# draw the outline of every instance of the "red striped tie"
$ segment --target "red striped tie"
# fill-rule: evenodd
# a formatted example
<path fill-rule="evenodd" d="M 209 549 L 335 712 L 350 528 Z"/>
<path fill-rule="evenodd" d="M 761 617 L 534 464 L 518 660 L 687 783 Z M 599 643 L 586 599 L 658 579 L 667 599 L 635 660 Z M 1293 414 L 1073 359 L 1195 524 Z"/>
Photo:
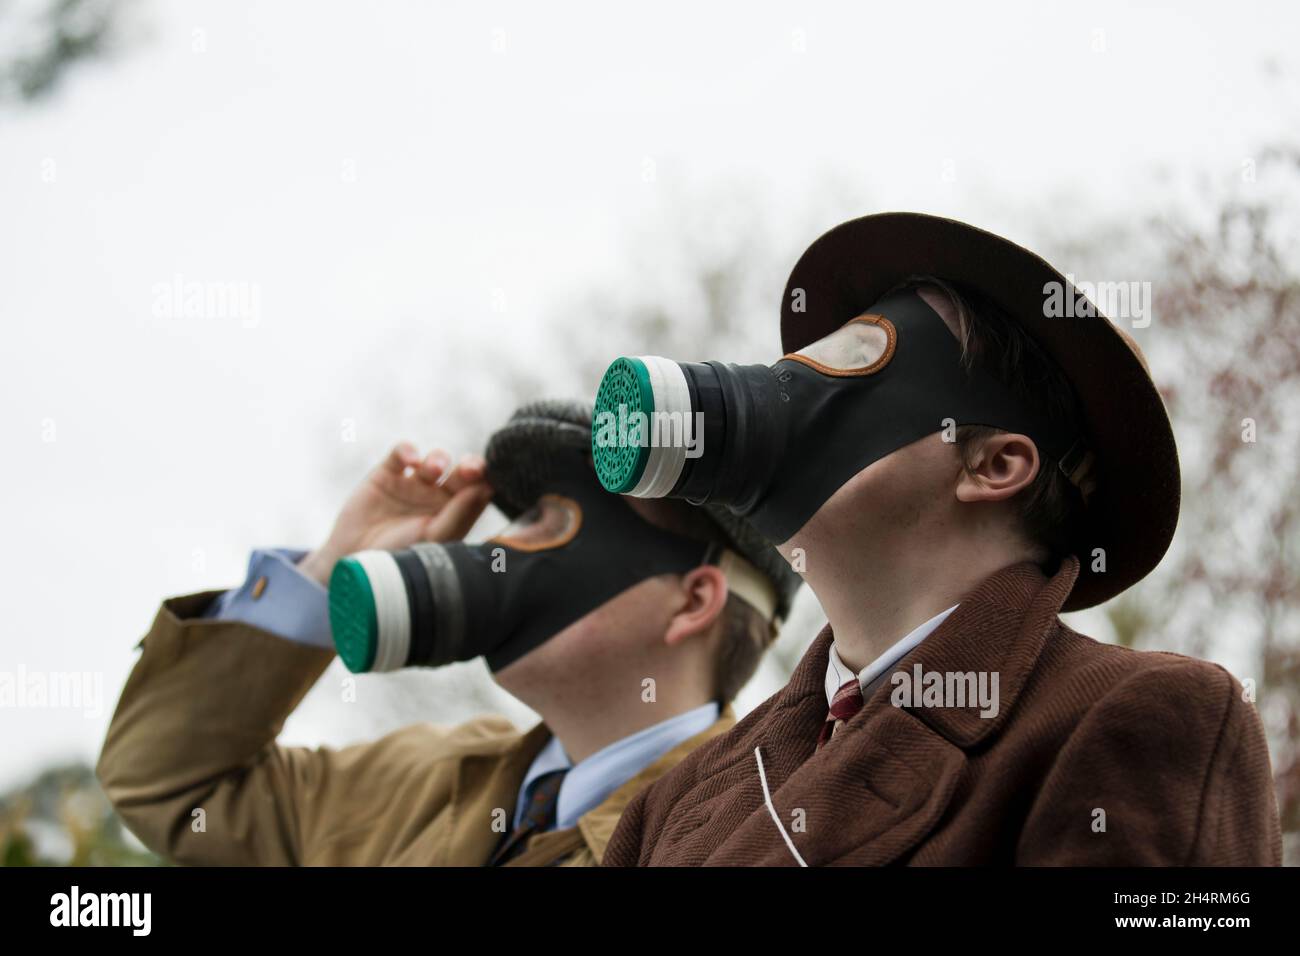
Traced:
<path fill-rule="evenodd" d="M 864 703 L 859 680 L 855 677 L 839 687 L 832 699 L 828 715 L 819 735 L 817 746 L 819 748 L 829 741 L 842 726 L 862 709 Z"/>

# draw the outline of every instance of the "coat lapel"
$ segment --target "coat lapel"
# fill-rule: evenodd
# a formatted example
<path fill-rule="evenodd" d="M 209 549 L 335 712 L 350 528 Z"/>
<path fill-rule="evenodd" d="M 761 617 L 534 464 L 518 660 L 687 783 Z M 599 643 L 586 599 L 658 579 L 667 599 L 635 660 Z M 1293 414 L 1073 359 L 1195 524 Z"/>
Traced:
<path fill-rule="evenodd" d="M 808 865 L 850 864 L 875 866 L 889 864 L 906 854 L 934 828 L 950 802 L 967 762 L 962 750 L 910 714 L 878 698 L 851 730 L 847 725 L 803 766 L 789 782 L 788 793 L 773 794 L 773 805 L 790 820 L 796 805 L 808 806 L 805 834 L 790 834 Z"/>
<path fill-rule="evenodd" d="M 526 733 L 495 750 L 467 754 L 460 760 L 448 810 L 448 836 L 445 853 L 439 865 L 462 866 L 481 866 L 486 865 L 505 833 L 496 824 L 502 819 L 508 828 L 515 811 L 520 786 L 529 766 L 551 735 L 543 723 Z"/>
<path fill-rule="evenodd" d="M 800 701 L 776 715 L 749 756 L 748 772 L 752 775 L 755 809 L 707 863 L 718 865 L 798 865 L 800 859 L 809 866 L 840 864 L 885 865 L 905 854 L 933 829 L 952 797 L 966 763 L 963 751 L 914 717 L 878 695 L 822 749 L 816 750 L 816 739 L 827 710 L 824 688 L 819 681 Z M 772 805 L 769 810 L 759 771 L 760 756 Z M 831 639 L 824 633 L 819 657 L 823 661 Z"/>
<path fill-rule="evenodd" d="M 1050 580 L 1033 563 L 1016 564 L 993 575 L 967 595 L 953 613 L 926 639 L 895 666 L 875 695 L 889 702 L 892 692 L 908 684 L 915 690 L 917 674 L 982 676 L 991 690 L 996 675 L 996 711 L 990 714 L 978 701 L 968 700 L 965 706 L 957 706 L 955 701 L 945 701 L 942 706 L 931 706 L 916 698 L 900 705 L 947 739 L 964 748 L 972 748 L 999 732 L 1005 725 L 1055 625 L 1060 608 L 1072 589 L 1079 567 L 1077 559 L 1069 556 Z"/>
<path fill-rule="evenodd" d="M 444 865 L 479 866 L 486 864 L 504 835 L 490 826 L 497 809 L 512 817 L 522 782 L 530 764 L 552 735 L 544 724 L 540 724 L 500 749 L 465 756 L 458 767 L 456 785 L 450 803 L 450 837 Z M 534 839 L 511 864 L 517 866 L 550 866 L 586 847 L 598 863 L 625 807 L 636 795 L 681 762 L 694 749 L 734 727 L 735 715 L 728 705 L 709 728 L 676 746 L 613 792 L 601 804 L 584 814 L 574 829 L 550 832 Z"/>
<path fill-rule="evenodd" d="M 692 752 L 710 740 L 728 732 L 735 725 L 735 717 L 731 706 L 727 705 L 713 724 L 700 733 L 677 745 L 610 794 L 602 803 L 579 818 L 577 826 L 595 859 L 599 863 L 627 804 L 639 793 L 671 770 Z"/>
<path fill-rule="evenodd" d="M 820 751 L 814 745 L 827 711 L 823 679 L 832 635 L 827 627 L 806 654 L 785 690 L 772 699 L 770 709 L 747 734 L 745 722 L 738 729 L 736 746 L 719 755 L 714 770 L 734 774 L 738 760 L 748 759 L 751 778 L 743 783 L 748 811 L 736 829 L 706 859 L 712 865 L 797 865 L 796 852 L 807 865 L 884 865 L 904 858 L 938 825 L 956 792 L 967 763 L 966 751 L 997 732 L 1011 712 L 1079 569 L 1071 557 L 1049 581 L 1033 564 L 1016 565 L 995 574 L 969 594 L 934 633 L 900 661 L 858 714 Z M 904 673 L 913 679 L 918 664 L 924 672 L 998 674 L 997 713 L 990 715 L 974 700 L 967 706 L 927 706 L 918 698 L 909 707 L 895 704 L 893 674 Z M 758 771 L 760 755 L 772 804 L 769 810 Z"/>

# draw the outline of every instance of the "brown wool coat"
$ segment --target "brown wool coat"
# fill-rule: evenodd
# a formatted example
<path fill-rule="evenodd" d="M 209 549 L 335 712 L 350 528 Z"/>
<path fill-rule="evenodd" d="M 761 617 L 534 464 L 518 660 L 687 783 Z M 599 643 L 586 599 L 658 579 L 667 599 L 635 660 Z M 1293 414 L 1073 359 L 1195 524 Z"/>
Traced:
<path fill-rule="evenodd" d="M 1079 570 L 1072 558 L 1050 580 L 1030 563 L 1004 569 L 976 588 L 930 637 L 901 660 L 895 671 L 994 672 L 1000 674 L 1000 707 L 995 717 L 980 718 L 978 708 L 896 707 L 889 701 L 894 688 L 888 680 L 820 752 L 814 745 L 827 710 L 823 681 L 832 637 L 827 629 L 816 639 L 787 685 L 725 735 L 702 747 L 630 803 L 605 853 L 605 865 L 796 865 L 796 860 L 765 802 L 755 750 L 760 750 L 774 812 L 806 864 L 1240 865 L 1280 863 L 1280 833 L 1268 755 L 1260 721 L 1237 681 L 1216 665 L 1169 653 L 1137 652 L 1096 642 L 1067 628 L 1056 616 Z"/>
<path fill-rule="evenodd" d="M 518 791 L 528 767 L 550 736 L 544 725 L 521 735 L 504 717 L 485 717 L 449 729 L 418 723 L 377 740 L 336 750 L 278 746 L 275 741 L 285 719 L 324 671 L 334 654 L 295 643 L 243 623 L 193 617 L 216 595 L 211 592 L 167 601 L 158 614 L 114 714 L 96 771 L 107 794 L 126 824 L 149 848 L 175 863 L 206 865 L 485 865 L 502 838 L 494 823 L 513 815 Z M 730 728 L 735 720 L 728 708 L 713 726 L 670 751 L 580 818 L 576 828 L 540 834 L 508 865 L 597 865 L 623 808 L 636 793 L 684 758 L 693 747 Z"/>

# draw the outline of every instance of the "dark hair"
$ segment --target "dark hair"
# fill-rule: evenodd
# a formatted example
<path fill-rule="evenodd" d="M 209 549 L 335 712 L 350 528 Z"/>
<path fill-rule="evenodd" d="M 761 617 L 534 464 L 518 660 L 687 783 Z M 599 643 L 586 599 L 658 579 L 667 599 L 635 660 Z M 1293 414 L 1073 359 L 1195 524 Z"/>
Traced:
<path fill-rule="evenodd" d="M 714 658 L 714 695 L 721 703 L 731 702 L 757 670 L 763 654 L 777 637 L 777 627 L 748 602 L 731 592 L 718 619 L 719 627 Z M 628 499 L 645 519 L 665 530 L 701 541 L 737 550 L 721 528 L 700 508 L 677 499 Z"/>
<path fill-rule="evenodd" d="M 1039 409 L 1053 426 L 1058 424 L 1076 432 L 1080 431 L 1077 399 L 1065 374 L 1024 329 L 984 295 L 933 276 L 912 276 L 898 288 L 932 287 L 947 296 L 957 314 L 963 367 L 979 367 L 1009 389 L 1016 398 Z M 1040 448 L 1040 468 L 1032 483 L 1016 496 L 1020 528 L 1030 542 L 1044 550 L 1046 561 L 1055 562 L 1073 551 L 1084 509 L 1084 498 L 1053 460 L 1042 456 Z M 983 425 L 963 425 L 956 430 L 956 444 L 964 466 L 969 471 L 986 439 L 1005 430 Z"/>
<path fill-rule="evenodd" d="M 776 623 L 766 619 L 749 603 L 733 594 L 729 594 L 721 619 L 723 628 L 715 658 L 714 685 L 716 698 L 725 703 L 733 700 L 756 672 L 764 652 L 774 642 L 777 635 Z"/>

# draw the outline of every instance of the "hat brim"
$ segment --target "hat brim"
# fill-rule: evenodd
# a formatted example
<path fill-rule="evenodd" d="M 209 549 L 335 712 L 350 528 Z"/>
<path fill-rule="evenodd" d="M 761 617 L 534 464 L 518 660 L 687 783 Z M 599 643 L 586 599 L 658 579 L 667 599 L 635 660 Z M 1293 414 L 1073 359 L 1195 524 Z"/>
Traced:
<path fill-rule="evenodd" d="M 808 248 L 793 269 L 782 302 L 781 329 L 783 351 L 791 353 L 831 333 L 911 275 L 930 275 L 970 287 L 987 296 L 1029 333 L 1066 374 L 1079 400 L 1086 440 L 1096 457 L 1097 488 L 1089 500 L 1084 530 L 1075 545 L 1082 569 L 1064 610 L 1088 608 L 1117 595 L 1149 573 L 1162 559 L 1174 534 L 1180 506 L 1180 473 L 1173 431 L 1162 400 L 1138 353 L 1093 303 L 1093 316 L 1048 317 L 1044 308 L 1046 283 L 1060 283 L 1066 295 L 1080 296 L 1069 281 L 1041 257 L 997 235 L 954 220 L 921 214 L 896 212 L 872 215 L 846 222 L 824 234 Z M 1104 552 L 1104 571 L 1094 558 L 1099 547 Z"/>

